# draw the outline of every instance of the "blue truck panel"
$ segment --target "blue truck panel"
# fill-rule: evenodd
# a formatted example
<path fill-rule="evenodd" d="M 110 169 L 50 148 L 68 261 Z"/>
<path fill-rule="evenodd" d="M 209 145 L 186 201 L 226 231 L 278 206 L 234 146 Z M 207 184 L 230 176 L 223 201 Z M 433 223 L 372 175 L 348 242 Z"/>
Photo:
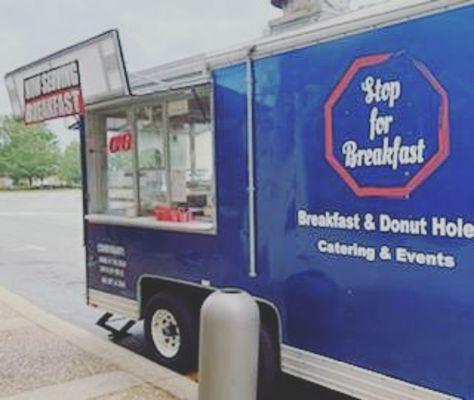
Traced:
<path fill-rule="evenodd" d="M 256 60 L 253 65 L 256 180 L 257 279 L 249 278 L 247 162 L 246 65 L 241 64 L 214 71 L 215 128 L 218 235 L 187 234 L 93 224 L 88 225 L 89 287 L 135 299 L 140 276 L 149 274 L 193 282 L 209 279 L 215 287 L 238 286 L 274 304 L 280 312 L 284 344 L 456 396 L 474 399 L 474 346 L 470 345 L 474 327 L 474 296 L 473 289 L 474 190 L 470 176 L 474 166 L 472 133 L 473 121 L 474 45 L 469 41 L 474 35 L 474 7 L 469 6 Z M 96 249 L 98 242 L 125 246 L 127 265 L 126 288 L 113 288 L 100 282 Z"/>
<path fill-rule="evenodd" d="M 470 138 L 474 123 L 472 86 L 474 48 L 462 38 L 473 37 L 474 8 L 470 7 L 378 30 L 257 61 L 255 66 L 257 187 L 258 197 L 259 268 L 271 270 L 271 277 L 282 283 L 285 314 L 285 340 L 294 346 L 443 391 L 472 398 L 474 394 L 472 375 L 474 352 L 470 342 L 474 326 L 472 283 L 474 276 L 472 267 L 473 247 L 470 239 L 436 237 L 429 232 L 425 235 L 391 233 L 323 228 L 298 227 L 297 212 L 303 210 L 312 213 L 339 212 L 346 215 L 386 214 L 398 219 L 445 218 L 453 222 L 458 218 L 473 220 L 474 191 L 468 175 L 473 168 L 471 155 L 474 145 Z M 361 146 L 369 146 L 368 134 L 371 106 L 366 104 L 361 84 L 369 76 L 380 76 L 386 81 L 400 81 L 404 91 L 397 106 L 382 105 L 379 113 L 394 116 L 393 136 L 398 133 L 411 143 L 423 137 L 426 141 L 426 163 L 437 150 L 440 96 L 414 67 L 413 59 L 427 66 L 449 95 L 450 155 L 427 180 L 406 197 L 359 197 L 329 163 L 325 153 L 325 104 L 354 61 L 364 56 L 391 53 L 393 61 L 360 71 L 334 107 L 334 134 L 341 133 L 334 141 L 335 150 L 354 137 Z M 456 260 L 456 268 L 420 265 L 375 259 L 322 253 L 316 247 L 319 240 L 359 245 L 376 249 L 401 246 L 425 253 L 452 255 Z M 353 175 L 360 185 L 400 186 L 407 176 L 413 176 L 418 165 L 412 164 L 396 169 L 368 166 L 355 169 Z"/>

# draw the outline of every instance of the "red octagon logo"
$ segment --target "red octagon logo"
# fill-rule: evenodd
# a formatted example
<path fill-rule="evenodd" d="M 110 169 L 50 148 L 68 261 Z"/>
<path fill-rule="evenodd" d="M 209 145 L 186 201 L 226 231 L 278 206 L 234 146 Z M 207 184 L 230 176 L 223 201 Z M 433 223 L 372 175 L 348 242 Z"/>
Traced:
<path fill-rule="evenodd" d="M 357 181 L 334 155 L 334 123 L 333 114 L 334 108 L 358 72 L 366 68 L 381 65 L 390 61 L 394 54 L 388 53 L 362 57 L 355 60 L 331 94 L 324 107 L 325 125 L 325 158 L 331 166 L 353 191 L 358 197 L 407 197 L 429 177 L 446 159 L 449 155 L 450 150 L 449 101 L 448 94 L 441 84 L 424 64 L 415 60 L 413 62 L 416 68 L 424 79 L 428 82 L 440 97 L 440 106 L 438 124 L 438 147 L 437 151 L 404 186 L 390 187 L 378 187 L 374 185 L 366 186 L 360 185 Z"/>

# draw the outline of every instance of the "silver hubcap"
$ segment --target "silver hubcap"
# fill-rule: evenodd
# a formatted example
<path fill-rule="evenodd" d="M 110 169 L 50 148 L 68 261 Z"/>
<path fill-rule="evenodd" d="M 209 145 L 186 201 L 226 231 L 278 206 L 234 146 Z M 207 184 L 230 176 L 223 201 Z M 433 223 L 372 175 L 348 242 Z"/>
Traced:
<path fill-rule="evenodd" d="M 157 309 L 152 318 L 151 330 L 153 341 L 158 351 L 166 358 L 172 358 L 176 356 L 180 348 L 181 342 L 181 337 L 179 327 L 175 318 L 172 313 L 164 309 Z"/>

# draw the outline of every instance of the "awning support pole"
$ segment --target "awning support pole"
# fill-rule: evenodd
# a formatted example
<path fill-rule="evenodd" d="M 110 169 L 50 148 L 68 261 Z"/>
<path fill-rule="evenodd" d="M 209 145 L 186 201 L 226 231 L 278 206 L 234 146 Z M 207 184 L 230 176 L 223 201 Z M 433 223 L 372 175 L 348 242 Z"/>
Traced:
<path fill-rule="evenodd" d="M 249 270 L 249 276 L 253 278 L 257 277 L 256 254 L 256 244 L 255 199 L 255 174 L 254 145 L 254 85 L 253 64 L 252 55 L 255 50 L 254 46 L 249 49 L 246 64 L 246 70 L 247 74 L 246 78 L 247 88 L 247 152 L 248 188 L 249 228 L 249 261 L 250 265 Z"/>

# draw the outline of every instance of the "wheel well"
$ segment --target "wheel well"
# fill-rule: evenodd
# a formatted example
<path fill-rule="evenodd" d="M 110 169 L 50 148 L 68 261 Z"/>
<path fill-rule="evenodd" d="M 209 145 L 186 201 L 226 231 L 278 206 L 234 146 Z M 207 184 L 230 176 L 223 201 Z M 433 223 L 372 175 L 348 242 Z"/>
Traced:
<path fill-rule="evenodd" d="M 144 310 L 146 305 L 151 297 L 159 291 L 168 291 L 181 294 L 185 300 L 195 308 L 196 312 L 199 312 L 201 305 L 208 296 L 215 291 L 215 288 L 208 288 L 201 286 L 172 281 L 155 277 L 143 277 L 140 282 L 139 302 L 140 306 L 140 318 L 143 318 Z M 263 300 L 255 298 L 260 310 L 261 320 L 269 330 L 275 341 L 275 346 L 279 346 L 281 342 L 281 330 L 279 313 L 276 307 Z"/>
<path fill-rule="evenodd" d="M 140 283 L 140 296 L 139 300 L 140 308 L 140 318 L 143 318 L 146 305 L 153 295 L 161 291 L 167 291 L 180 294 L 188 303 L 194 305 L 197 312 L 207 296 L 212 293 L 212 289 L 208 289 L 204 287 L 200 287 L 152 277 L 144 277 Z"/>

